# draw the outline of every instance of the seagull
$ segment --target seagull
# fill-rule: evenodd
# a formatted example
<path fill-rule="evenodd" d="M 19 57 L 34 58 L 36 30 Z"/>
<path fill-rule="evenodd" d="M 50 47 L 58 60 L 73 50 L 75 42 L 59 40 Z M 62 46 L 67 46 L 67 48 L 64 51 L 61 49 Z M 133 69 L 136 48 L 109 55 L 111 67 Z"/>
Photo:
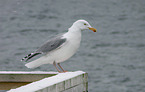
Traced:
<path fill-rule="evenodd" d="M 69 31 L 61 35 L 59 35 L 49 40 L 35 51 L 34 52 L 29 54 L 23 58 L 22 59 L 21 61 L 25 61 L 26 62 L 32 58 L 33 57 L 41 54 L 43 55 L 39 58 L 24 65 L 28 68 L 35 68 L 45 64 L 53 64 L 59 73 L 66 72 L 68 72 L 64 70 L 60 64 L 60 63 L 65 61 L 71 57 L 75 54 L 80 45 L 81 39 L 81 31 L 86 30 L 92 30 L 94 32 L 98 31 L 95 28 L 91 27 L 91 25 L 85 20 L 80 19 L 73 23 L 73 25 L 67 30 Z M 58 65 L 60 68 L 60 69 L 57 67 Z"/>

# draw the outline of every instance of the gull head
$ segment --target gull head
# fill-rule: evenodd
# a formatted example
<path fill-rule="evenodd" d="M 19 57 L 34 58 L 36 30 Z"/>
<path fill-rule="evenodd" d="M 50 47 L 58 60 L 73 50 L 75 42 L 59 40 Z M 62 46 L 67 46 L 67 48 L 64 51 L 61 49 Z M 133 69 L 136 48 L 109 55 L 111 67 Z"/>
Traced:
<path fill-rule="evenodd" d="M 85 20 L 77 20 L 77 21 L 73 23 L 72 27 L 78 28 L 79 29 L 83 31 L 84 30 L 89 30 L 87 29 L 94 31 L 92 32 L 97 32 L 97 30 L 95 28 L 91 27 L 91 25 Z"/>

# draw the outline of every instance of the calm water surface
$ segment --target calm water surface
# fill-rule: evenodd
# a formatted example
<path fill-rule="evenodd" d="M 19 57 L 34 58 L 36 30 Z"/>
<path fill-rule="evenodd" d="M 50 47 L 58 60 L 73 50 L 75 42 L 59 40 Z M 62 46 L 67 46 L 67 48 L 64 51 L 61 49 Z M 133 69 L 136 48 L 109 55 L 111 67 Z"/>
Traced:
<path fill-rule="evenodd" d="M 81 70 L 87 72 L 89 75 L 89 92 L 145 92 L 145 0 L 62 0 L 64 1 L 56 0 L 0 0 L 0 70 L 32 71 L 42 70 L 43 71 L 56 71 L 52 65 L 44 65 L 35 69 L 27 69 L 24 65 L 24 63 L 19 60 L 27 54 L 32 52 L 51 37 L 60 33 L 66 32 L 73 22 L 79 19 L 84 19 L 88 21 L 93 27 L 97 28 L 98 32 L 97 33 L 87 30 L 82 32 L 82 41 L 81 46 L 76 54 L 66 62 L 62 63 L 62 65 L 66 70 L 73 71 Z"/>

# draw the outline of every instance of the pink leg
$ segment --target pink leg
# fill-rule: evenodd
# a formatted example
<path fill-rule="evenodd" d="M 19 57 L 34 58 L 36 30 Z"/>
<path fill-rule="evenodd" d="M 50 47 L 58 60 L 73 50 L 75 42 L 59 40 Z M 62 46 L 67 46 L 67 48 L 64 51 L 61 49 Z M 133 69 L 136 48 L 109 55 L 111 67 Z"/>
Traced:
<path fill-rule="evenodd" d="M 67 72 L 69 71 L 65 71 L 60 64 L 59 62 L 58 65 L 63 71 L 63 72 Z"/>
<path fill-rule="evenodd" d="M 59 73 L 63 73 L 57 68 L 56 63 L 54 60 L 53 64 Z"/>

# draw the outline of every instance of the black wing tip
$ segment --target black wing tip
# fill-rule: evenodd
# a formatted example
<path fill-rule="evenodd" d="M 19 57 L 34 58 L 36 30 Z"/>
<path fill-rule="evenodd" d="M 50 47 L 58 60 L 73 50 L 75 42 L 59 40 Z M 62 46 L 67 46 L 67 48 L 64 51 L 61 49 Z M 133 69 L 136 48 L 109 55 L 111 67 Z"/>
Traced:
<path fill-rule="evenodd" d="M 27 62 L 27 58 L 22 58 L 21 61 L 22 63 L 23 61 Z"/>
<path fill-rule="evenodd" d="M 21 59 L 21 62 L 25 60 L 23 59 Z"/>
<path fill-rule="evenodd" d="M 21 59 L 21 61 L 25 61 L 26 62 L 33 57 L 42 53 L 34 52 L 36 53 L 31 53 L 26 56 L 25 57 Z"/>
<path fill-rule="evenodd" d="M 22 57 L 21 61 L 25 61 L 25 63 L 27 59 L 32 55 L 34 54 L 32 53 L 29 54 L 23 58 Z"/>

